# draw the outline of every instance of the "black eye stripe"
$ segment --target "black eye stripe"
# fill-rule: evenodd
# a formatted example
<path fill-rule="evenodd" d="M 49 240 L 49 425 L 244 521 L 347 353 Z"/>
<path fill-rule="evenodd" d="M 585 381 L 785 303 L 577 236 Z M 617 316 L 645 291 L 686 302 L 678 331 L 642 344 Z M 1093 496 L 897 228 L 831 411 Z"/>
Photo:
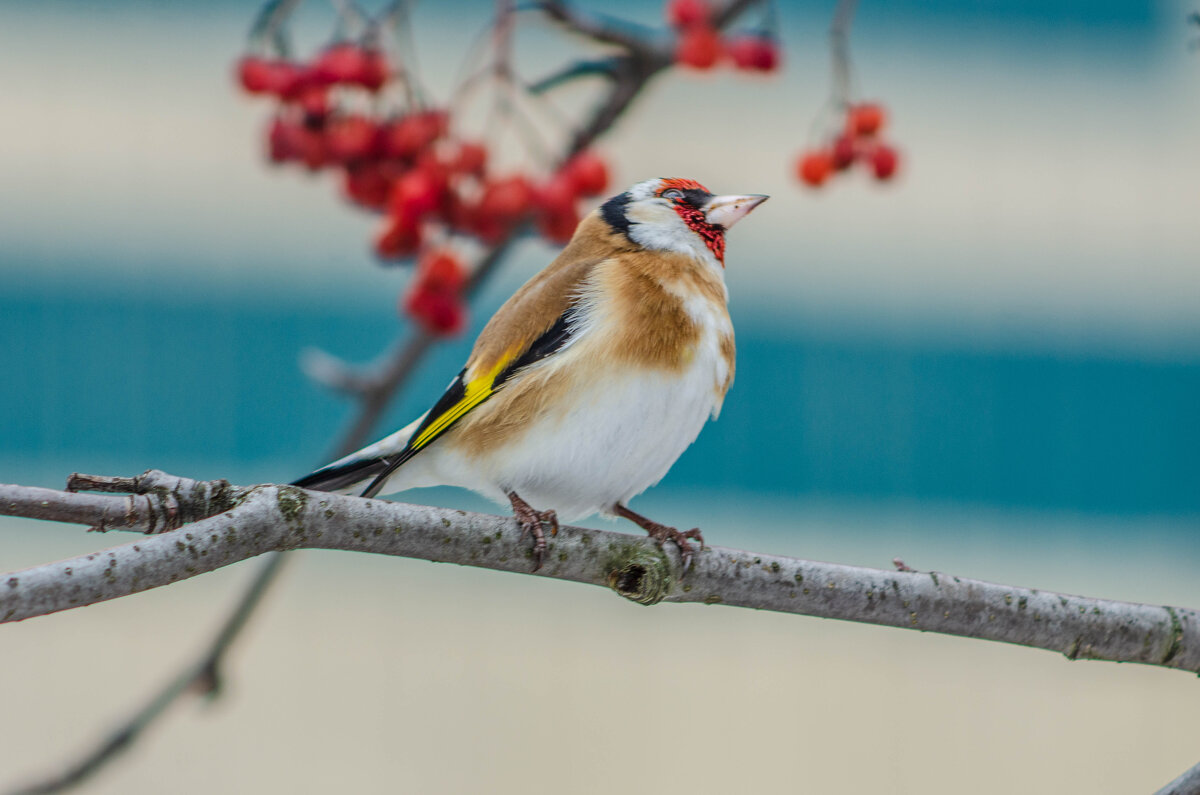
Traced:
<path fill-rule="evenodd" d="M 673 188 L 665 191 L 661 195 L 666 198 L 681 202 L 693 208 L 700 208 L 710 200 L 713 194 L 701 189 L 685 189 Z M 669 196 L 666 194 L 679 194 L 679 196 Z"/>

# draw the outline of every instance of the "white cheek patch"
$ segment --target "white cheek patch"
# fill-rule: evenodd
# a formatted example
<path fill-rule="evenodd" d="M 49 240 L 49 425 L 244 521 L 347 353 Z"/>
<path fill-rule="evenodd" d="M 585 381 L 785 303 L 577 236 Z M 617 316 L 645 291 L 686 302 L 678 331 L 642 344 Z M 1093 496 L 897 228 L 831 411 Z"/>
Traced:
<path fill-rule="evenodd" d="M 689 228 L 673 207 L 659 202 L 643 202 L 629 205 L 626 210 L 626 217 L 629 222 L 629 236 L 636 243 L 646 249 L 666 250 L 684 254 L 707 261 L 715 259 L 702 238 Z"/>

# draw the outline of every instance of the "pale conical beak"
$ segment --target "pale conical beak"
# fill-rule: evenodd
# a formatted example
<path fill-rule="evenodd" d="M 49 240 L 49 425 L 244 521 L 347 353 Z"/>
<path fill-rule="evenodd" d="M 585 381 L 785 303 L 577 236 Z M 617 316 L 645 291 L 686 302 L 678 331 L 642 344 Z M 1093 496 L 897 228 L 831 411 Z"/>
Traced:
<path fill-rule="evenodd" d="M 711 198 L 703 208 L 707 222 L 728 229 L 770 197 L 763 195 L 719 195 Z"/>

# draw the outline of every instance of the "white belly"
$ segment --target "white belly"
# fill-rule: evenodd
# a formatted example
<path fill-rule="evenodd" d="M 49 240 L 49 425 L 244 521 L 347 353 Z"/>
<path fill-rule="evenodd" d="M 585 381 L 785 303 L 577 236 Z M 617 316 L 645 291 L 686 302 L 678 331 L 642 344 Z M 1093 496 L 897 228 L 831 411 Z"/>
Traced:
<path fill-rule="evenodd" d="M 690 366 L 682 372 L 641 371 L 622 376 L 607 376 L 591 390 L 580 390 L 567 410 L 539 419 L 523 434 L 506 442 L 501 450 L 468 457 L 450 445 L 433 444 L 398 471 L 388 490 L 438 484 L 455 485 L 473 490 L 506 505 L 505 491 L 514 491 L 538 510 L 554 509 L 565 522 L 599 512 L 608 514 L 617 502 L 625 502 L 659 481 L 697 436 L 708 418 L 719 408 L 722 396 L 718 388 L 726 380 L 727 366 L 719 351 L 715 333 L 709 334 L 698 345 Z"/>

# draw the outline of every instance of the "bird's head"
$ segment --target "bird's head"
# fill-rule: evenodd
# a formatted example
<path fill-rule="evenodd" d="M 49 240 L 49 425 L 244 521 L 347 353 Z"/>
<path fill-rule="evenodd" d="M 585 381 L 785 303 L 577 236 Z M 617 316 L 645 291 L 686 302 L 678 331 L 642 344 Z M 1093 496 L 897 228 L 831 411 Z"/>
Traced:
<path fill-rule="evenodd" d="M 769 197 L 762 195 L 714 195 L 695 180 L 676 178 L 657 178 L 638 183 L 625 192 L 610 199 L 600 209 L 601 216 L 614 231 L 624 234 L 631 242 L 645 249 L 673 251 L 692 255 L 702 259 L 711 257 L 723 267 L 724 261 L 725 231 Z"/>

